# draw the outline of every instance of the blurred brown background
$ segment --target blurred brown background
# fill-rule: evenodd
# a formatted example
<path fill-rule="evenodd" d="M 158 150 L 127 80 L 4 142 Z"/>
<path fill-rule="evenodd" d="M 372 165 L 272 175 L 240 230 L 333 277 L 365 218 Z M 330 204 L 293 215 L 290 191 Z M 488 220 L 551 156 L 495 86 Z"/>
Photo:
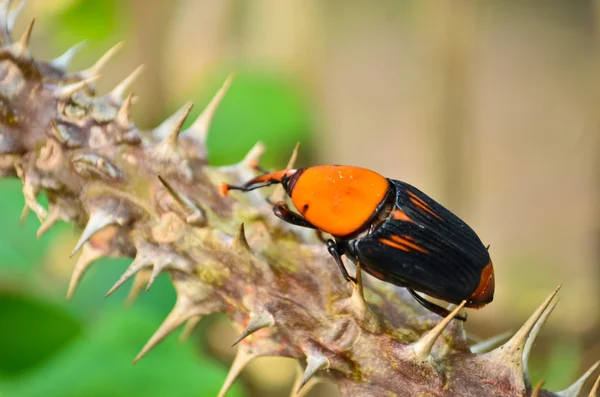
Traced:
<path fill-rule="evenodd" d="M 562 389 L 600 357 L 600 48 L 600 4 L 592 1 L 383 1 L 253 0 L 126 0 L 120 1 L 30 0 L 16 29 L 19 33 L 31 15 L 37 17 L 33 51 L 39 58 L 50 59 L 81 39 L 88 39 L 88 48 L 75 59 L 72 69 L 87 67 L 115 42 L 124 39 L 127 47 L 104 71 L 99 91 L 106 92 L 142 62 L 148 68 L 132 89 L 141 98 L 133 111 L 138 125 L 150 129 L 190 98 L 197 103 L 197 114 L 230 70 L 238 73 L 229 98 L 225 99 L 208 144 L 214 164 L 234 161 L 258 139 L 268 143 L 267 166 L 282 166 L 297 139 L 301 141 L 302 164 L 335 163 L 362 165 L 417 186 L 465 219 L 490 247 L 497 274 L 497 293 L 492 305 L 470 315 L 467 328 L 482 339 L 520 325 L 557 284 L 562 283 L 561 300 L 532 354 L 534 380 L 545 378 L 549 388 Z M 289 360 L 261 359 L 246 372 L 246 384 L 256 396 L 285 395 L 294 375 L 294 364 Z M 233 335 L 223 319 L 214 319 L 199 332 L 197 342 L 226 362 L 233 353 L 228 347 Z M 72 263 L 66 261 L 75 235 L 67 228 L 47 255 L 60 260 L 65 281 Z M 332 395 L 332 388 L 316 388 L 312 395 Z"/>

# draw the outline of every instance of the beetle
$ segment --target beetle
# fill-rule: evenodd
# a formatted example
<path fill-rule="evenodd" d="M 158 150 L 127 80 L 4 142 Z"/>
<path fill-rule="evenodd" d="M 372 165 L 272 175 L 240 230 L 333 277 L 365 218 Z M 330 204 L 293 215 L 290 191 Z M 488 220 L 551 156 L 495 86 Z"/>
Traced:
<path fill-rule="evenodd" d="M 280 183 L 298 212 L 291 211 L 284 202 L 273 203 L 274 214 L 288 223 L 313 229 L 330 234 L 333 238 L 326 240 L 328 251 L 334 259 L 346 281 L 356 281 L 348 273 L 342 260 L 344 255 L 368 273 L 381 280 L 406 288 L 419 303 L 431 311 L 445 317 L 449 311 L 421 297 L 416 291 L 457 305 L 466 299 L 466 308 L 481 308 L 492 301 L 495 287 L 493 266 L 488 250 L 474 231 L 460 218 L 421 191 L 407 183 L 385 177 L 373 171 L 361 167 L 337 165 L 320 165 L 304 168 L 286 169 L 260 175 L 239 186 L 220 184 L 220 194 L 226 196 L 229 190 L 249 191 Z M 467 317 L 457 316 L 460 320 L 465 321 Z"/>

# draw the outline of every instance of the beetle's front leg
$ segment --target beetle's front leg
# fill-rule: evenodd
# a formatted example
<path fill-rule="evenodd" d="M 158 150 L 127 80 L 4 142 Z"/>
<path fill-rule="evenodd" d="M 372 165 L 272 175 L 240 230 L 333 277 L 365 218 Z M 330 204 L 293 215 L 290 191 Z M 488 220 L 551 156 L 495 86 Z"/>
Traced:
<path fill-rule="evenodd" d="M 329 239 L 327 242 L 328 251 L 334 259 L 340 270 L 343 276 L 346 281 L 351 281 L 355 284 L 357 280 L 349 275 L 341 258 L 341 255 L 343 255 L 343 252 L 338 246 L 334 240 Z"/>
<path fill-rule="evenodd" d="M 299 226 L 309 228 L 316 229 L 316 227 L 309 222 L 300 215 L 292 211 L 287 207 L 285 203 L 281 202 L 278 202 L 273 205 L 273 211 L 276 216 L 281 219 L 288 223 Z"/>

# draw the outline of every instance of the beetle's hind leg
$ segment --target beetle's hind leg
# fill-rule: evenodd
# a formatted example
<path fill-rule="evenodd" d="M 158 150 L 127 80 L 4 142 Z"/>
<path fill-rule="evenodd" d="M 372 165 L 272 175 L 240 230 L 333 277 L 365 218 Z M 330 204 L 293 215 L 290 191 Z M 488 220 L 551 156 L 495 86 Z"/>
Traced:
<path fill-rule="evenodd" d="M 328 251 L 334 259 L 340 270 L 343 276 L 346 281 L 351 281 L 356 285 L 357 280 L 349 275 L 341 258 L 342 252 L 334 240 L 327 240 L 327 245 Z"/>
<path fill-rule="evenodd" d="M 450 313 L 450 311 L 435 304 L 426 300 L 411 289 L 407 288 L 410 294 L 414 297 L 416 301 L 427 309 L 443 317 L 447 317 Z M 466 316 L 456 315 L 454 318 L 461 321 L 466 321 Z"/>

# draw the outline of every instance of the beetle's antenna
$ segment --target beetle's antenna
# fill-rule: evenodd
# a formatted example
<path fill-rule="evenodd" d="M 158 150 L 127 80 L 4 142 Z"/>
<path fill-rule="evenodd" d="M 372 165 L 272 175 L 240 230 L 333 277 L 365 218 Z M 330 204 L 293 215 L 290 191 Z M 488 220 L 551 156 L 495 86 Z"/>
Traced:
<path fill-rule="evenodd" d="M 236 190 L 246 192 L 265 187 L 278 183 L 279 181 L 272 180 L 267 182 L 262 183 L 252 184 L 241 186 L 230 185 L 222 182 L 219 186 L 219 192 L 222 197 L 226 196 L 230 190 Z"/>

